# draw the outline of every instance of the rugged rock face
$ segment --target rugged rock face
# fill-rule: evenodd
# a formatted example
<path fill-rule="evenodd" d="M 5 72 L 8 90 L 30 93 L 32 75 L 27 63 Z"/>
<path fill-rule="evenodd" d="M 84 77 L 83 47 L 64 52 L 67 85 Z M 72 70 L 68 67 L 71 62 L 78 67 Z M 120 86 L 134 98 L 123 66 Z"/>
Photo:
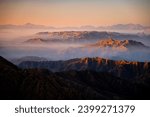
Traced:
<path fill-rule="evenodd" d="M 143 43 L 131 40 L 122 40 L 124 41 L 120 40 L 116 40 L 111 38 L 107 39 L 101 40 L 95 44 L 91 44 L 91 46 L 106 47 L 110 47 L 125 48 L 135 48 L 133 47 L 142 48 L 146 48 L 144 49 L 149 48 L 143 44 Z"/>
<path fill-rule="evenodd" d="M 150 74 L 148 73 L 147 73 L 143 75 L 139 78 L 137 79 L 131 80 L 115 77 L 109 73 L 99 72 L 87 70 L 79 71 L 73 71 L 59 72 L 53 73 L 45 69 L 27 69 L 23 70 L 19 69 L 14 65 L 4 59 L 4 58 L 0 57 L 0 98 L 3 99 L 150 99 L 149 93 L 150 87 L 150 82 L 149 78 Z M 82 60 L 86 62 L 89 60 L 87 59 Z M 147 67 L 147 65 L 144 66 Z"/>
<path fill-rule="evenodd" d="M 146 47 L 143 43 L 131 40 L 126 40 L 120 41 L 122 40 L 116 40 L 111 38 L 109 39 L 101 40 L 95 44 L 100 47 L 108 47 L 106 46 L 111 47 L 122 47 L 120 46 L 129 47 L 133 47 L 131 46 L 135 47 L 133 46 L 142 47 Z"/>
<path fill-rule="evenodd" d="M 123 60 L 115 61 L 107 59 L 102 59 L 104 58 L 95 57 L 97 58 L 87 58 L 75 59 L 64 61 L 50 61 L 36 62 L 28 61 L 20 63 L 19 66 L 21 68 L 45 68 L 51 70 L 49 71 L 57 72 L 64 71 L 75 70 L 79 71 L 86 70 L 90 70 L 100 72 L 107 72 L 113 74 L 114 76 L 131 79 L 137 78 L 141 76 L 143 74 L 149 71 L 150 67 L 150 63 L 148 62 L 131 62 Z"/>

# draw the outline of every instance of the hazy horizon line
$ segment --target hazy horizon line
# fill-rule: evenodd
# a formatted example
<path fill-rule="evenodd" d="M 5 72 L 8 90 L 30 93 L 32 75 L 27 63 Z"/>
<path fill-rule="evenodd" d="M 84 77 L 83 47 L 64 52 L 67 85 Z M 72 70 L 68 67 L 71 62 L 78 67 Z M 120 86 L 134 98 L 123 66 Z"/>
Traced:
<path fill-rule="evenodd" d="M 101 25 L 103 24 L 97 25 L 92 24 L 80 25 L 77 26 L 73 25 L 67 26 L 63 25 L 62 27 L 62 25 L 60 26 L 52 25 L 40 24 L 29 22 L 20 24 L 11 23 L 7 23 L 1 24 L 0 22 L 0 25 L 13 25 L 17 26 L 28 25 L 34 25 L 47 26 L 56 27 L 60 28 L 67 27 L 81 27 L 86 26 L 99 27 L 106 27 L 118 25 L 140 25 L 145 27 L 149 27 L 150 25 L 147 25 L 139 23 L 118 23 L 106 25 Z"/>

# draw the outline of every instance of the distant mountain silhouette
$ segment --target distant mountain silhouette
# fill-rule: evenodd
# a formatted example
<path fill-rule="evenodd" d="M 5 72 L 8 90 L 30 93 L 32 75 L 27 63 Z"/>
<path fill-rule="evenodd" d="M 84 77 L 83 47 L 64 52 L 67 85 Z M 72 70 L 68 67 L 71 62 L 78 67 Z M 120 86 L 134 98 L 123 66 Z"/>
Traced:
<path fill-rule="evenodd" d="M 144 26 L 140 24 L 131 24 L 133 23 L 127 24 L 117 24 L 109 26 L 99 26 L 85 25 L 78 27 L 60 27 L 62 28 L 50 26 L 40 25 L 35 24 L 31 23 L 25 23 L 27 24 L 19 25 L 8 24 L 4 25 L 0 25 L 0 28 L 8 29 L 12 29 L 16 28 L 14 29 L 24 28 L 28 28 L 32 29 L 30 28 L 37 29 L 66 29 L 67 31 L 67 29 L 71 30 L 69 29 L 74 30 L 72 29 L 79 30 L 110 30 L 108 29 L 113 30 L 143 30 L 150 29 L 150 27 L 148 26 Z"/>
<path fill-rule="evenodd" d="M 142 30 L 148 28 L 148 27 L 138 24 L 134 24 L 130 23 L 131 24 L 118 24 L 107 27 L 107 28 L 121 30 Z"/>
<path fill-rule="evenodd" d="M 0 25 L 0 29 L 56 29 L 54 27 L 50 26 L 39 25 L 30 23 L 25 23 L 27 24 L 19 25 L 8 24 L 4 25 Z"/>
<path fill-rule="evenodd" d="M 99 72 L 87 70 L 77 71 L 73 71 L 59 72 L 53 73 L 45 69 L 19 69 L 14 65 L 9 62 L 2 57 L 0 57 L 0 98 L 3 99 L 150 99 L 149 93 L 150 87 L 150 73 L 148 72 L 140 77 L 136 79 L 129 79 L 119 78 L 114 76 L 109 73 L 103 72 Z M 147 64 L 144 66 L 147 67 Z"/>

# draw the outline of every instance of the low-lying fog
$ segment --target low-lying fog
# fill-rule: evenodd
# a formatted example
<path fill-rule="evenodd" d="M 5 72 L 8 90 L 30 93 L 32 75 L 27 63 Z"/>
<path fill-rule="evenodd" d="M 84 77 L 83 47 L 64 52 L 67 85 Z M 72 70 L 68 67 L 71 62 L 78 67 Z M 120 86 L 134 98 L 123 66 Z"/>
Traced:
<path fill-rule="evenodd" d="M 84 45 L 78 44 L 68 44 L 56 43 L 40 44 L 36 45 L 30 44 L 16 43 L 12 43 L 8 44 L 8 43 L 5 45 L 1 45 L 0 51 L 0 55 L 8 59 L 25 57 L 26 56 L 34 56 L 43 57 L 49 60 L 66 60 L 75 58 L 88 57 L 98 57 L 107 58 L 115 60 L 123 59 L 133 61 L 150 61 L 150 51 L 148 50 L 142 50 L 138 49 L 137 51 L 123 50 L 118 48 L 114 49 L 110 48 L 101 48 L 95 47 L 97 48 L 84 47 Z"/>
<path fill-rule="evenodd" d="M 85 44 L 81 43 L 56 43 L 53 42 L 41 44 L 29 44 L 23 43 L 26 39 L 23 37 L 28 36 L 34 34 L 41 31 L 42 30 L 28 30 L 12 31 L 8 32 L 10 31 L 2 30 L 0 33 L 0 56 L 2 56 L 8 59 L 21 58 L 21 57 L 30 56 L 35 56 L 47 58 L 49 60 L 64 60 L 76 58 L 87 57 L 99 57 L 112 59 L 116 60 L 123 59 L 133 61 L 150 61 L 150 53 L 149 49 L 147 50 L 142 50 L 138 49 L 133 51 L 129 50 L 116 49 L 108 48 L 93 48 L 85 47 Z M 150 43 L 150 40 L 149 40 L 144 41 L 143 39 L 143 43 L 146 43 L 144 44 L 149 45 L 148 43 Z"/>

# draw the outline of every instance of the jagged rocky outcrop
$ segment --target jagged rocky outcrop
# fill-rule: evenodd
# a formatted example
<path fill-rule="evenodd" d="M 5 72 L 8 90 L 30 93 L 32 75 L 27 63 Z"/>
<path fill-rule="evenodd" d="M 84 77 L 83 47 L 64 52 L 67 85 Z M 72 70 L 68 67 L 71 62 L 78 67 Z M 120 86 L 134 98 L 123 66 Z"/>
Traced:
<path fill-rule="evenodd" d="M 100 72 L 107 72 L 112 74 L 115 76 L 129 79 L 133 79 L 138 77 L 150 70 L 150 62 L 133 62 L 122 60 L 115 61 L 107 59 L 102 59 L 104 58 L 95 57 L 97 58 L 84 58 L 74 59 L 63 61 L 46 61 L 40 62 L 26 61 L 19 64 L 19 67 L 22 68 L 26 69 L 31 68 L 43 68 L 51 70 L 49 71 L 57 72 L 73 70 L 81 71 L 84 70 L 90 70 Z"/>
<path fill-rule="evenodd" d="M 89 46 L 98 47 L 106 47 L 117 48 L 121 48 L 119 49 L 124 48 L 134 48 L 138 49 L 139 48 L 143 48 L 147 49 L 149 48 L 142 43 L 137 41 L 131 40 L 120 40 L 109 38 L 107 39 L 105 39 L 101 40 L 94 44 L 89 45 Z"/>

